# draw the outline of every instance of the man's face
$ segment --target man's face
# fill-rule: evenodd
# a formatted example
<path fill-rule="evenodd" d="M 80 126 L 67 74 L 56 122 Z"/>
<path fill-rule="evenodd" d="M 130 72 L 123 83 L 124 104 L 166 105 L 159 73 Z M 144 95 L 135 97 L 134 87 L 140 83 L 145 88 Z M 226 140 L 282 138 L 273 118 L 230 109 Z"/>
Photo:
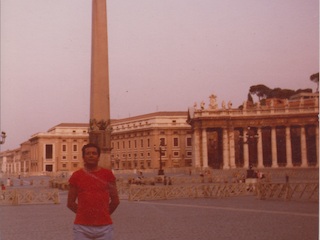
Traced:
<path fill-rule="evenodd" d="M 83 158 L 85 163 L 86 164 L 93 165 L 97 165 L 99 161 L 99 157 L 97 149 L 94 147 L 88 147 L 90 148 L 86 148 L 84 154 Z"/>

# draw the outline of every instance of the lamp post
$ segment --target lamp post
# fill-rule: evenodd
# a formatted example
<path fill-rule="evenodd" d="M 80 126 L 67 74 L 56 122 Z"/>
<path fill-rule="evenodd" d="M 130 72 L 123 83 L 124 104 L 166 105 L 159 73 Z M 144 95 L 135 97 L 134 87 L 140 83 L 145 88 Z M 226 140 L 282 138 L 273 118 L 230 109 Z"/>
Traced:
<path fill-rule="evenodd" d="M 2 131 L 1 133 L 1 137 L 0 144 L 4 144 L 5 142 L 6 137 L 6 133 Z"/>
<path fill-rule="evenodd" d="M 138 169 L 138 164 L 137 155 L 135 152 L 134 157 L 134 168 L 137 169 Z"/>
<path fill-rule="evenodd" d="M 120 168 L 120 164 L 119 166 L 120 160 L 117 156 L 115 160 L 116 162 L 118 171 Z"/>
<path fill-rule="evenodd" d="M 259 136 L 254 129 L 253 129 L 249 126 L 248 125 L 246 132 L 241 136 L 238 137 L 243 140 L 243 144 L 247 144 L 246 145 L 246 146 L 244 145 L 244 156 L 245 166 L 248 162 L 248 166 L 251 166 L 253 162 L 252 160 L 257 157 L 257 156 L 254 149 L 257 148 L 256 143 L 257 145 L 256 141 L 259 137 Z M 247 158 L 247 162 L 246 161 Z"/>
<path fill-rule="evenodd" d="M 123 161 L 123 169 L 126 169 L 127 165 L 127 154 L 123 154 L 123 158 L 124 156 L 125 158 Z"/>
<path fill-rule="evenodd" d="M 158 173 L 158 175 L 164 175 L 164 170 L 162 168 L 162 154 L 166 151 L 164 147 L 166 147 L 161 145 L 157 148 L 155 144 L 154 146 L 154 150 L 157 152 L 159 152 L 160 160 L 159 158 L 160 162 L 160 165 Z"/>

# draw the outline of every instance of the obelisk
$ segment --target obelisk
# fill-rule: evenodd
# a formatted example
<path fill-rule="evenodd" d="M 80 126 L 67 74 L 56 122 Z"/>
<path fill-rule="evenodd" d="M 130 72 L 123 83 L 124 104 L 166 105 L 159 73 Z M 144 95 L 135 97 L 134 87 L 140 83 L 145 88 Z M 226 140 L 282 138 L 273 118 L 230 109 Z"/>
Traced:
<path fill-rule="evenodd" d="M 108 56 L 108 46 L 107 23 L 106 4 L 106 0 L 92 0 L 92 33 L 91 80 L 90 107 L 90 119 L 89 140 L 91 143 L 95 143 L 100 146 L 101 150 L 100 160 L 100 164 L 102 167 L 111 168 L 111 143 L 110 108 L 109 85 Z"/>

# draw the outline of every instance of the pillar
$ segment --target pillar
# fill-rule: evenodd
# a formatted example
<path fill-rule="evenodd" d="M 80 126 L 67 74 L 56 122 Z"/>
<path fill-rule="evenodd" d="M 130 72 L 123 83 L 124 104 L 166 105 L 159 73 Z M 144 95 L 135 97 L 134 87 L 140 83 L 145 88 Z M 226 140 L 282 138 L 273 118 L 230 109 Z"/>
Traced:
<path fill-rule="evenodd" d="M 89 141 L 100 146 L 101 150 L 100 160 L 100 164 L 102 167 L 111 168 L 111 137 L 110 114 L 109 84 L 108 57 L 107 25 L 106 6 L 106 0 L 92 0 L 92 33 L 91 80 L 90 109 L 90 122 Z"/>
<path fill-rule="evenodd" d="M 229 169 L 229 151 L 228 136 L 227 129 L 225 128 L 223 128 L 223 169 Z"/>
<path fill-rule="evenodd" d="M 319 127 L 317 124 L 316 129 L 316 158 L 317 160 L 316 167 L 319 167 Z"/>
<path fill-rule="evenodd" d="M 194 131 L 193 138 L 193 142 L 192 146 L 193 150 L 192 160 L 194 168 L 195 167 L 201 167 L 200 160 L 200 131 L 199 129 L 195 129 Z"/>
<path fill-rule="evenodd" d="M 263 152 L 262 135 L 262 131 L 260 127 L 257 130 L 257 136 L 258 134 L 257 143 L 257 147 L 258 161 L 257 166 L 258 168 L 262 168 L 264 167 L 263 162 Z"/>
<path fill-rule="evenodd" d="M 230 164 L 230 168 L 236 168 L 235 159 L 235 141 L 234 128 L 230 128 L 229 131 L 229 152 Z"/>
<path fill-rule="evenodd" d="M 206 168 L 208 167 L 208 152 L 207 137 L 207 133 L 206 129 L 202 129 L 202 165 L 205 169 Z"/>
<path fill-rule="evenodd" d="M 290 167 L 289 168 L 293 167 L 292 158 L 292 152 L 291 137 L 290 126 L 287 126 L 285 132 L 286 130 L 286 157 L 287 163 L 286 167 Z"/>
<path fill-rule="evenodd" d="M 301 144 L 301 167 L 308 167 L 307 156 L 307 149 L 306 138 L 305 127 L 303 126 L 301 126 L 301 132 L 300 136 Z"/>
<path fill-rule="evenodd" d="M 244 165 L 243 167 L 247 169 L 248 167 L 249 169 L 249 154 L 248 137 L 248 131 L 246 127 L 244 130 L 243 128 L 243 151 Z"/>
<path fill-rule="evenodd" d="M 278 167 L 277 154 L 277 143 L 276 132 L 276 128 L 274 127 L 272 127 L 271 132 L 271 144 L 272 160 L 272 168 L 276 168 Z"/>

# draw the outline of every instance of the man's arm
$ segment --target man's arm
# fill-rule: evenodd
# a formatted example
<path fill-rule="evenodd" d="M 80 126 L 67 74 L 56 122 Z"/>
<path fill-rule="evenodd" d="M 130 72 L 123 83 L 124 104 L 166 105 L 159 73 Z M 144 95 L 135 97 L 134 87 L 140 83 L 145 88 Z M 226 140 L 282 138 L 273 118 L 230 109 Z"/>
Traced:
<path fill-rule="evenodd" d="M 110 182 L 109 184 L 110 198 L 109 207 L 109 211 L 110 215 L 114 212 L 120 203 L 117 189 L 116 184 L 115 182 Z"/>
<path fill-rule="evenodd" d="M 76 187 L 72 185 L 71 184 L 69 190 L 68 194 L 67 207 L 76 214 L 77 210 L 78 205 L 76 201 L 77 199 L 78 194 L 77 191 Z"/>

